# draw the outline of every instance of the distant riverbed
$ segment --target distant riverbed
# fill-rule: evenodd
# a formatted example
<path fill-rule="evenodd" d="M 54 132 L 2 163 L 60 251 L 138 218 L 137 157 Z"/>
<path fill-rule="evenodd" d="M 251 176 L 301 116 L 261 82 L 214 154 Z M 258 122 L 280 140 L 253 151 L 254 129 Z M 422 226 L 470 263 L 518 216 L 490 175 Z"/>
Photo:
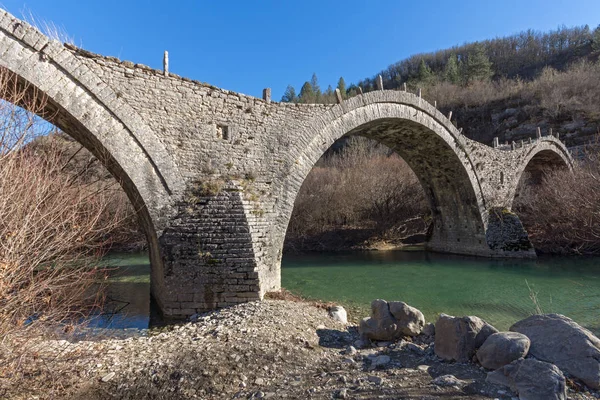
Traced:
<path fill-rule="evenodd" d="M 282 286 L 295 293 L 314 299 L 338 302 L 349 308 L 351 317 L 358 319 L 368 315 L 370 302 L 376 298 L 404 301 L 420 309 L 428 321 L 433 321 L 442 312 L 453 315 L 478 315 L 500 329 L 507 329 L 512 323 L 533 313 L 536 308 L 531 296 L 536 294 L 538 306 L 544 311 L 565 314 L 595 333 L 600 335 L 600 258 L 544 257 L 534 260 L 496 260 L 403 250 L 399 251 L 383 251 L 309 254 L 284 256 L 282 268 Z M 121 329 L 126 328 L 147 328 L 151 318 L 149 264 L 147 254 L 111 254 L 105 260 L 107 264 L 115 267 L 109 286 L 109 309 L 115 312 L 109 316 L 98 317 L 92 322 L 93 326 Z"/>

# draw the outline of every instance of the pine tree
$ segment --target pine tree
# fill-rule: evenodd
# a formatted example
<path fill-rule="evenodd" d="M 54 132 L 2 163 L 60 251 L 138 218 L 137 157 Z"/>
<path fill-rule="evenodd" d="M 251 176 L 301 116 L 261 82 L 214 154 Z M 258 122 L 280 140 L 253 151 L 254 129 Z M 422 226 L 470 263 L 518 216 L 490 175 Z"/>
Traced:
<path fill-rule="evenodd" d="M 458 84 L 461 80 L 459 64 L 457 56 L 453 52 L 450 56 L 446 64 L 444 72 L 444 79 L 449 82 L 454 84 Z"/>
<path fill-rule="evenodd" d="M 467 57 L 466 68 L 466 82 L 481 81 L 489 80 L 493 74 L 492 65 L 486 53 L 485 46 L 481 43 L 475 43 Z"/>
<path fill-rule="evenodd" d="M 303 85 L 300 91 L 299 100 L 300 103 L 316 103 L 316 97 L 311 83 L 307 81 Z"/>
<path fill-rule="evenodd" d="M 320 102 L 326 104 L 331 104 L 335 103 L 335 96 L 334 91 L 331 85 L 330 86 L 329 84 L 327 89 L 323 95 Z"/>
<path fill-rule="evenodd" d="M 320 98 L 322 94 L 318 81 L 316 73 L 313 73 L 310 83 L 311 86 L 314 94 L 315 99 L 314 101 L 315 103 L 319 102 Z"/>
<path fill-rule="evenodd" d="M 346 85 L 344 80 L 343 77 L 340 77 L 337 85 L 337 89 L 339 89 L 343 99 L 347 98 Z"/>
<path fill-rule="evenodd" d="M 592 49 L 595 51 L 600 51 L 600 24 L 594 31 L 592 37 Z"/>
<path fill-rule="evenodd" d="M 281 102 L 286 102 L 293 103 L 298 101 L 298 100 L 294 87 L 290 85 L 288 85 L 281 99 Z"/>
<path fill-rule="evenodd" d="M 427 86 L 427 85 L 433 84 L 434 76 L 430 68 L 428 67 L 423 58 L 422 57 L 419 65 L 417 78 L 420 84 Z"/>

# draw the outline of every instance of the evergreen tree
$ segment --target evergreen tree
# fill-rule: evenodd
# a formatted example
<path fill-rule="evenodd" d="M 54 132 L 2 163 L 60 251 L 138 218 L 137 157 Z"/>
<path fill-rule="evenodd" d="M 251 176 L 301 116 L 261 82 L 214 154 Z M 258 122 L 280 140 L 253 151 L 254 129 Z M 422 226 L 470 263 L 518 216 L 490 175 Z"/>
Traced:
<path fill-rule="evenodd" d="M 481 43 L 475 43 L 472 48 L 467 57 L 466 68 L 466 82 L 481 81 L 489 80 L 493 74 L 492 65 L 486 53 L 485 46 Z"/>
<path fill-rule="evenodd" d="M 314 101 L 315 103 L 319 102 L 320 98 L 322 94 L 318 81 L 316 73 L 313 73 L 310 83 L 311 86 L 314 94 L 315 99 Z"/>
<path fill-rule="evenodd" d="M 594 31 L 592 37 L 592 49 L 595 51 L 600 51 L 600 24 Z"/>
<path fill-rule="evenodd" d="M 331 104 L 336 102 L 335 97 L 334 91 L 331 85 L 328 85 L 328 87 L 321 99 L 320 103 Z"/>
<path fill-rule="evenodd" d="M 453 53 L 450 56 L 446 64 L 444 72 L 444 79 L 449 82 L 454 84 L 458 84 L 461 80 L 459 64 L 457 55 Z"/>
<path fill-rule="evenodd" d="M 425 62 L 425 61 L 422 57 L 419 65 L 417 78 L 419 82 L 420 83 L 426 86 L 432 83 L 434 79 L 434 75 L 431 70 Z"/>
<path fill-rule="evenodd" d="M 356 84 L 352 84 L 348 87 L 347 92 L 347 97 L 350 98 L 356 96 L 358 93 L 358 86 L 354 85 Z"/>
<path fill-rule="evenodd" d="M 281 102 L 288 102 L 293 103 L 298 101 L 298 100 L 294 87 L 290 85 L 288 85 L 281 99 Z"/>
<path fill-rule="evenodd" d="M 345 81 L 344 81 L 343 77 L 340 77 L 337 85 L 337 89 L 339 89 L 343 99 L 347 98 L 346 87 Z"/>
<path fill-rule="evenodd" d="M 299 100 L 300 103 L 315 103 L 316 101 L 316 97 L 311 83 L 307 81 L 303 85 L 300 91 Z"/>

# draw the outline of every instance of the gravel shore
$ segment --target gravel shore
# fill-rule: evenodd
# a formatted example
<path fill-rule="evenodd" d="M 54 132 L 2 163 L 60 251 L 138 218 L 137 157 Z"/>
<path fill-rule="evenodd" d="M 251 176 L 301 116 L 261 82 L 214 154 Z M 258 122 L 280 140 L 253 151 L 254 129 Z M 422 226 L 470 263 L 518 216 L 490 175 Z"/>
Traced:
<path fill-rule="evenodd" d="M 335 322 L 325 310 L 306 303 L 276 300 L 266 300 L 261 302 L 248 303 L 198 316 L 197 321 L 165 328 L 162 332 L 149 332 L 147 336 L 89 341 L 44 341 L 35 345 L 37 355 L 23 386 L 6 389 L 0 397 L 13 398 L 129 399 L 219 399 L 247 398 L 329 399 L 336 398 L 359 399 L 511 399 L 515 395 L 506 388 L 485 383 L 486 371 L 477 365 L 444 362 L 434 355 L 431 338 L 421 335 L 412 341 L 404 340 L 394 343 L 378 343 L 361 349 L 356 326 Z M 570 386 L 569 399 L 593 399 L 592 393 L 576 392 L 576 387 Z"/>

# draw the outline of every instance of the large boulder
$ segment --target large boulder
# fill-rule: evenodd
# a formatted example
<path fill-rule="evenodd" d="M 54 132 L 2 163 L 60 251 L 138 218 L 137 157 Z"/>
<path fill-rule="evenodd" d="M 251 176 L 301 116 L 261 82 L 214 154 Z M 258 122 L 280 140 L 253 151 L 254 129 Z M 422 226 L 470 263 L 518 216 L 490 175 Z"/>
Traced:
<path fill-rule="evenodd" d="M 589 331 L 583 328 L 569 318 L 559 314 L 546 314 L 542 315 L 534 315 L 516 323 L 509 329 L 514 332 L 518 332 L 527 336 L 531 342 L 529 354 L 540 360 L 546 361 L 556 365 L 564 372 L 583 381 L 588 386 L 595 389 L 600 389 L 600 340 Z"/>
<path fill-rule="evenodd" d="M 454 360 L 460 362 L 466 362 L 471 361 L 476 351 L 485 341 L 491 335 L 499 331 L 478 317 L 468 316 L 460 318 L 441 314 L 436 323 L 435 328 L 435 336 L 434 349 L 437 356 L 447 360 Z"/>
<path fill-rule="evenodd" d="M 393 302 L 389 302 L 389 308 L 391 313 L 397 321 L 398 327 L 402 335 L 411 336 L 416 336 L 421 333 L 425 325 L 425 318 L 421 311 L 401 301 L 395 301 Z"/>
<path fill-rule="evenodd" d="M 477 358 L 480 364 L 485 368 L 495 370 L 520 358 L 524 358 L 527 354 L 530 346 L 530 341 L 528 337 L 522 334 L 514 332 L 501 332 L 490 335 L 476 353 Z"/>
<path fill-rule="evenodd" d="M 422 330 L 425 323 L 423 314 L 417 309 L 402 302 L 387 302 L 378 298 L 371 303 L 372 312 L 371 317 L 365 318 L 360 322 L 359 331 L 362 337 L 372 340 L 385 341 L 391 341 L 399 338 L 402 336 L 417 336 Z"/>
<path fill-rule="evenodd" d="M 561 371 L 554 365 L 545 362 L 532 359 L 520 359 L 487 374 L 486 382 L 507 386 L 512 390 L 518 393 L 520 400 L 567 400 L 565 378 Z"/>

